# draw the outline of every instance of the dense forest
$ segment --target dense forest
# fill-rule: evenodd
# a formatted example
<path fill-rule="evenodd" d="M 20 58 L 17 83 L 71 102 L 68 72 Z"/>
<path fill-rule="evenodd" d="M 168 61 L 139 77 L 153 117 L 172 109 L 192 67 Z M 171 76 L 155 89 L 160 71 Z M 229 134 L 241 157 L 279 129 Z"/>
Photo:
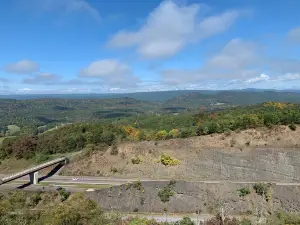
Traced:
<path fill-rule="evenodd" d="M 83 122 L 97 122 L 120 118 L 155 115 L 164 115 L 182 113 L 194 113 L 202 110 L 209 112 L 227 109 L 243 105 L 252 105 L 272 101 L 281 102 L 300 103 L 300 93 L 295 93 L 268 91 L 261 92 L 231 91 L 171 91 L 169 92 L 157 92 L 105 95 L 93 95 L 80 98 L 80 95 L 77 99 L 73 97 L 68 99 L 64 98 L 48 98 L 23 100 L 7 99 L 0 99 L 0 136 L 16 136 L 20 134 L 36 134 L 41 133 L 54 127 L 63 124 Z M 21 128 L 16 130 L 7 129 L 11 124 Z"/>
<path fill-rule="evenodd" d="M 173 115 L 154 115 L 134 116 L 126 118 L 110 119 L 104 120 L 100 122 L 78 123 L 71 124 L 37 135 L 28 134 L 15 137 L 5 138 L 0 148 L 0 158 L 4 159 L 9 157 L 24 158 L 29 159 L 41 154 L 48 155 L 71 152 L 80 150 L 86 147 L 103 150 L 105 147 L 115 145 L 121 142 L 128 141 L 160 140 L 174 138 L 184 138 L 194 136 L 234 131 L 234 130 L 260 127 L 264 126 L 269 127 L 280 124 L 289 126 L 291 130 L 297 129 L 295 124 L 300 124 L 300 104 L 270 102 L 254 106 L 242 106 L 230 109 L 214 112 L 200 111 L 196 113 L 185 113 Z"/>

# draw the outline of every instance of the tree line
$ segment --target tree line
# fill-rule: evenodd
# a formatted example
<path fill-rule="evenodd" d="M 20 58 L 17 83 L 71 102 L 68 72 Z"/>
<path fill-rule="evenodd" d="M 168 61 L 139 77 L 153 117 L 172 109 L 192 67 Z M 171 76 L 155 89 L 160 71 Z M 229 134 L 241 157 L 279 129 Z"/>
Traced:
<path fill-rule="evenodd" d="M 152 115 L 119 119 L 114 119 L 97 122 L 71 124 L 39 135 L 22 135 L 18 137 L 4 139 L 0 149 L 0 158 L 4 159 L 9 157 L 24 158 L 28 159 L 33 157 L 38 154 L 50 155 L 58 153 L 66 153 L 80 150 L 88 146 L 110 146 L 121 142 L 130 141 L 163 140 L 173 138 L 184 138 L 201 135 L 228 132 L 240 129 L 254 128 L 266 126 L 271 127 L 274 125 L 288 125 L 293 130 L 297 129 L 295 124 L 300 124 L 300 105 L 274 102 L 268 102 L 257 106 L 241 107 L 212 113 L 201 111 L 195 114 L 187 113 L 176 115 Z"/>

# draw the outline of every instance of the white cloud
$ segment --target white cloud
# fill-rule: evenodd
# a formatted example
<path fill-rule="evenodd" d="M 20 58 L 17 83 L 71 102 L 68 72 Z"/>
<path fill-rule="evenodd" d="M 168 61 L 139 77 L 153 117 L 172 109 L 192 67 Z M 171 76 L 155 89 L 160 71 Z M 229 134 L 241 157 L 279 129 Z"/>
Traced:
<path fill-rule="evenodd" d="M 226 31 L 235 21 L 240 15 L 240 12 L 236 11 L 228 11 L 221 14 L 215 16 L 211 16 L 206 18 L 198 25 L 199 35 L 200 38 L 206 38 L 219 33 Z"/>
<path fill-rule="evenodd" d="M 300 73 L 300 60 L 294 59 L 282 58 L 276 59 L 270 58 L 272 59 L 268 59 L 266 63 L 272 71 L 275 71 L 280 74 L 293 73 Z"/>
<path fill-rule="evenodd" d="M 289 31 L 287 36 L 289 41 L 293 42 L 294 43 L 300 44 L 300 27 L 296 27 L 298 28 L 295 28 Z"/>
<path fill-rule="evenodd" d="M 32 90 L 34 89 L 26 88 L 21 88 L 16 90 L 19 92 L 26 92 L 24 93 L 29 92 L 34 91 Z"/>
<path fill-rule="evenodd" d="M 82 77 L 96 78 L 100 78 L 103 82 L 103 84 L 122 86 L 125 85 L 134 85 L 138 82 L 138 78 L 133 75 L 132 75 L 130 67 L 128 65 L 121 62 L 117 60 L 111 59 L 106 59 L 102 60 L 94 61 L 85 68 L 81 70 L 80 75 Z"/>
<path fill-rule="evenodd" d="M 31 0 L 34 5 L 35 6 L 44 11 L 55 11 L 59 10 L 65 13 L 70 13 L 83 12 L 87 13 L 92 16 L 95 20 L 99 21 L 100 19 L 99 11 L 85 0 Z"/>
<path fill-rule="evenodd" d="M 101 60 L 93 62 L 86 68 L 81 71 L 81 75 L 83 76 L 92 77 L 107 77 L 115 75 L 128 73 L 130 70 L 128 66 L 127 65 L 116 60 L 110 59 L 103 59 L 105 60 Z"/>
<path fill-rule="evenodd" d="M 9 64 L 4 67 L 4 71 L 8 72 L 6 73 L 24 74 L 28 74 L 39 71 L 39 66 L 36 62 L 29 60 L 23 60 L 18 62 Z"/>
<path fill-rule="evenodd" d="M 30 84 L 46 84 L 50 85 L 51 84 L 55 84 L 59 81 L 60 77 L 58 75 L 50 73 L 41 73 L 33 77 L 23 79 L 23 83 Z"/>
<path fill-rule="evenodd" d="M 296 80 L 300 79 L 300 73 L 286 73 L 286 74 L 279 76 L 278 76 L 276 80 L 284 80 L 282 81 L 291 80 Z"/>
<path fill-rule="evenodd" d="M 188 44 L 188 43 L 212 36 L 225 31 L 231 26 L 240 14 L 238 11 L 230 11 L 217 15 L 206 18 L 203 21 L 199 22 L 198 15 L 201 8 L 199 4 L 194 4 L 183 6 L 178 6 L 172 1 L 165 0 L 161 3 L 148 17 L 144 25 L 138 31 L 121 31 L 114 35 L 109 42 L 109 45 L 113 47 L 136 47 L 139 54 L 146 58 L 162 58 L 171 56 L 178 52 Z"/>
<path fill-rule="evenodd" d="M 223 70 L 233 72 L 246 69 L 247 68 L 251 66 L 252 64 L 257 63 L 258 59 L 257 48 L 255 44 L 251 42 L 247 42 L 240 39 L 232 39 L 221 51 L 221 52 L 212 57 L 208 62 L 206 66 L 206 70 L 211 70 L 215 68 L 218 70 L 222 69 Z"/>
<path fill-rule="evenodd" d="M 257 83 L 262 81 L 266 81 L 270 80 L 270 77 L 269 76 L 265 74 L 261 74 L 260 76 L 252 78 L 249 79 L 244 82 L 246 84 Z"/>
<path fill-rule="evenodd" d="M 197 83 L 206 82 L 209 80 L 213 80 L 222 79 L 226 80 L 231 79 L 245 79 L 257 76 L 260 73 L 257 67 L 260 63 L 259 51 L 257 47 L 254 43 L 241 40 L 242 39 L 233 39 L 218 53 L 214 55 L 204 63 L 202 67 L 194 69 L 169 69 L 161 71 L 161 79 L 163 83 L 170 85 L 178 85 L 193 84 Z"/>

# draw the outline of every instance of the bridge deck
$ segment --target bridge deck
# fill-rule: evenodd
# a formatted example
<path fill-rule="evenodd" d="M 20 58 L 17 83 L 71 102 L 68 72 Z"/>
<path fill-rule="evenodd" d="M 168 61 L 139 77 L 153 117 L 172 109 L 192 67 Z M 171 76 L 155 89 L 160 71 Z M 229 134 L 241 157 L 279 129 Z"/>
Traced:
<path fill-rule="evenodd" d="M 8 182 L 19 178 L 35 172 L 53 165 L 57 164 L 61 162 L 67 161 L 69 159 L 66 157 L 63 157 L 56 159 L 39 165 L 25 170 L 21 172 L 14 174 L 11 175 L 0 179 L 0 185 Z"/>

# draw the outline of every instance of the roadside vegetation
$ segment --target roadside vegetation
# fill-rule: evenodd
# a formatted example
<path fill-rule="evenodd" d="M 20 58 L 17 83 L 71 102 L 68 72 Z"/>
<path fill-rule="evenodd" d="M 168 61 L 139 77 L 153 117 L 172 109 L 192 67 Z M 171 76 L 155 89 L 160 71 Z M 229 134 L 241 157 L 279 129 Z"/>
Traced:
<path fill-rule="evenodd" d="M 125 214 L 123 216 L 119 213 L 111 213 L 103 211 L 100 206 L 92 200 L 88 199 L 81 193 L 71 194 L 65 199 L 61 198 L 62 194 L 58 191 L 33 193 L 20 191 L 15 191 L 5 195 L 0 195 L 0 225 L 39 225 L 43 224 L 48 225 L 196 225 L 196 222 L 192 221 L 189 217 L 184 217 L 179 221 L 173 223 L 163 222 L 162 223 L 140 217 L 130 217 L 124 218 Z M 300 215 L 295 213 L 276 212 L 266 217 L 266 222 L 261 224 L 270 225 L 284 225 L 282 224 L 296 225 L 300 224 Z M 209 219 L 201 225 L 254 225 L 255 223 L 248 219 L 238 219 L 234 217 L 223 217 L 218 214 L 213 218 Z"/>
<path fill-rule="evenodd" d="M 72 194 L 67 196 L 67 198 L 62 198 L 62 191 L 42 192 L 33 193 L 20 191 L 15 191 L 5 195 L 0 195 L 0 225 L 39 225 L 43 224 L 50 225 L 118 225 L 193 225 L 197 224 L 188 217 L 183 217 L 182 220 L 172 223 L 165 222 L 161 223 L 140 217 L 127 217 L 126 219 L 119 213 L 114 213 L 104 212 L 98 204 L 87 198 L 81 193 Z M 266 218 L 266 225 L 278 225 L 285 224 L 296 225 L 300 224 L 300 215 L 295 213 L 276 212 Z M 217 215 L 213 218 L 208 220 L 201 225 L 247 225 L 256 224 L 247 219 L 239 219 L 232 217 L 223 217 Z"/>

